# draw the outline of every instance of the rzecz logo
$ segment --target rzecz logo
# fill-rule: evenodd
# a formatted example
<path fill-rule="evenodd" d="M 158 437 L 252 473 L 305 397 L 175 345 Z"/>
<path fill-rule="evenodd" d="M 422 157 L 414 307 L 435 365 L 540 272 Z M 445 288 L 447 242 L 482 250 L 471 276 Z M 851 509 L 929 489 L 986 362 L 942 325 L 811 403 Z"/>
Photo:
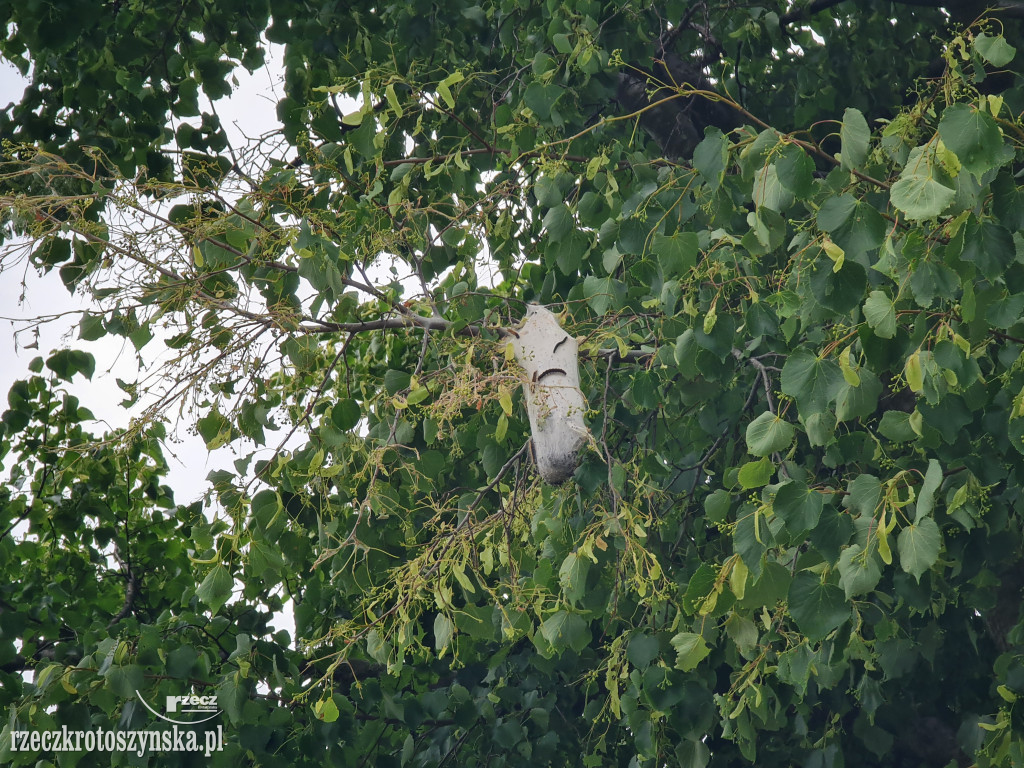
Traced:
<path fill-rule="evenodd" d="M 218 715 L 220 711 L 217 707 L 217 699 L 215 695 L 206 696 L 190 695 L 168 695 L 165 699 L 165 714 L 158 711 L 143 698 L 136 689 L 136 694 L 144 706 L 157 717 L 169 722 L 181 725 L 196 725 L 207 721 Z M 191 717 L 187 719 L 177 719 L 167 716 L 172 713 Z"/>

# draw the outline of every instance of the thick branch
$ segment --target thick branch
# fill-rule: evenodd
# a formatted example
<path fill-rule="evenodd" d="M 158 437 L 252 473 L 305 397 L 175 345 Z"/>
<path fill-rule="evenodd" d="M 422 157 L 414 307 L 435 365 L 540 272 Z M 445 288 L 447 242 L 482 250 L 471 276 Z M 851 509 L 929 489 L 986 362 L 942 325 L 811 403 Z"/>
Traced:
<path fill-rule="evenodd" d="M 112 627 L 120 621 L 128 616 L 132 611 L 139 592 L 139 582 L 134 572 L 128 568 L 126 591 L 124 603 L 119 611 L 111 620 L 108 624 L 108 628 Z"/>

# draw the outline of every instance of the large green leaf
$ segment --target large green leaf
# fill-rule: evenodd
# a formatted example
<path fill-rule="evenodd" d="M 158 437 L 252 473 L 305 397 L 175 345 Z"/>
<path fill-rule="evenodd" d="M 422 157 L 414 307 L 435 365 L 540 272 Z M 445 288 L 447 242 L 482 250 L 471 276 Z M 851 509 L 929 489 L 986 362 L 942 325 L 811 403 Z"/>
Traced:
<path fill-rule="evenodd" d="M 889 339 L 895 337 L 896 327 L 896 315 L 892 302 L 884 291 L 875 290 L 870 293 L 863 307 L 865 318 L 875 334 L 882 338 Z"/>
<path fill-rule="evenodd" d="M 860 110 L 853 108 L 847 108 L 844 113 L 840 132 L 843 169 L 854 169 L 862 167 L 867 159 L 868 154 L 870 133 L 867 122 Z"/>
<path fill-rule="evenodd" d="M 931 458 L 921 487 L 918 493 L 915 514 L 915 522 L 920 522 L 922 518 L 930 516 L 934 507 L 936 493 L 943 479 L 943 473 L 937 460 Z"/>
<path fill-rule="evenodd" d="M 798 481 L 789 481 L 781 486 L 777 490 L 773 504 L 774 511 L 783 521 L 785 525 L 791 532 L 796 533 L 812 530 L 816 527 L 823 507 L 822 493 L 809 489 L 805 483 Z"/>
<path fill-rule="evenodd" d="M 208 573 L 196 590 L 196 596 L 209 606 L 213 613 L 217 613 L 230 597 L 233 585 L 233 579 L 227 568 L 222 565 L 215 565 Z"/>
<path fill-rule="evenodd" d="M 844 549 L 839 559 L 838 568 L 840 575 L 840 585 L 843 589 L 847 600 L 869 592 L 875 588 L 881 577 L 881 566 L 875 553 L 865 549 L 858 543 Z"/>
<path fill-rule="evenodd" d="M 729 141 L 720 130 L 714 130 L 709 132 L 694 150 L 693 159 L 694 168 L 699 172 L 712 189 L 716 189 L 721 185 L 728 160 Z"/>
<path fill-rule="evenodd" d="M 1003 35 L 992 35 L 982 32 L 975 37 L 974 45 L 979 54 L 987 61 L 995 67 L 1003 67 L 1010 63 L 1016 54 L 1016 48 L 1008 43 Z"/>
<path fill-rule="evenodd" d="M 565 557 L 559 569 L 559 581 L 566 599 L 575 604 L 585 595 L 587 574 L 591 563 L 589 559 L 575 551 Z"/>
<path fill-rule="evenodd" d="M 565 611 L 558 611 L 543 621 L 540 625 L 540 631 L 544 638 L 554 649 L 559 650 L 570 648 L 579 651 L 586 647 L 590 640 L 590 633 L 585 620 L 578 614 Z"/>
<path fill-rule="evenodd" d="M 938 559 L 941 546 L 941 536 L 938 526 L 932 517 L 925 517 L 912 524 L 908 525 L 901 530 L 897 541 L 900 563 L 903 570 L 912 575 L 919 581 L 922 574 L 933 566 Z"/>
<path fill-rule="evenodd" d="M 909 174 L 902 176 L 891 188 L 891 201 L 894 206 L 912 220 L 923 220 L 937 217 L 951 204 L 955 196 L 955 190 L 941 183 L 928 174 Z"/>
<path fill-rule="evenodd" d="M 691 232 L 681 232 L 669 237 L 660 234 L 654 238 L 653 250 L 661 264 L 666 277 L 683 277 L 693 268 L 699 255 L 698 240 L 696 234 Z"/>
<path fill-rule="evenodd" d="M 794 578 L 788 593 L 789 612 L 799 628 L 812 642 L 821 640 L 849 619 L 851 611 L 842 590 L 836 586 L 822 581 L 820 575 L 810 572 L 801 572 Z"/>
<path fill-rule="evenodd" d="M 966 104 L 953 104 L 944 111 L 938 127 L 939 133 L 945 146 L 954 152 L 964 168 L 977 176 L 997 167 L 1012 157 L 1012 152 L 1008 155 L 1004 147 L 1002 134 L 994 118 L 986 112 Z"/>
<path fill-rule="evenodd" d="M 781 372 L 781 388 L 784 393 L 796 398 L 802 415 L 809 415 L 822 411 L 835 396 L 842 381 L 842 375 L 838 365 L 833 361 L 819 358 L 811 352 L 802 349 L 793 353 L 787 360 Z"/>
<path fill-rule="evenodd" d="M 681 632 L 672 637 L 671 643 L 677 654 L 676 668 L 686 671 L 692 670 L 705 658 L 709 655 L 711 649 L 699 634 L 687 632 Z"/>
<path fill-rule="evenodd" d="M 769 456 L 775 452 L 787 450 L 792 443 L 795 435 L 795 427 L 791 424 L 770 412 L 765 412 L 752 421 L 746 429 L 746 440 L 748 451 L 755 456 Z"/>

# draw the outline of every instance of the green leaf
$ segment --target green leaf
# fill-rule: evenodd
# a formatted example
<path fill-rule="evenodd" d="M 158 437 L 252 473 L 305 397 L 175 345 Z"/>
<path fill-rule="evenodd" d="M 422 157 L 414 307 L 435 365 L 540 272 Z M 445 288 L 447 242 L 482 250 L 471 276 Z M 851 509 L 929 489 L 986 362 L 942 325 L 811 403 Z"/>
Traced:
<path fill-rule="evenodd" d="M 567 237 L 561 238 L 559 242 L 551 244 L 557 266 L 564 275 L 573 276 L 577 274 L 583 264 L 583 259 L 590 247 L 590 240 L 586 233 L 577 229 L 572 229 Z"/>
<path fill-rule="evenodd" d="M 377 629 L 372 629 L 366 636 L 366 649 L 370 657 L 382 664 L 386 664 L 391 652 L 391 646 L 381 635 Z"/>
<path fill-rule="evenodd" d="M 1004 67 L 1012 61 L 1016 54 L 1016 48 L 1008 43 L 1002 35 L 991 36 L 985 33 L 979 33 L 974 40 L 974 46 L 977 51 L 984 59 L 997 68 Z"/>
<path fill-rule="evenodd" d="M 838 422 L 845 422 L 855 419 L 868 417 L 875 412 L 882 389 L 881 382 L 873 372 L 866 368 L 861 368 L 858 375 L 860 380 L 858 384 L 854 386 L 845 381 L 840 385 L 836 398 L 836 406 L 835 413 Z"/>
<path fill-rule="evenodd" d="M 1004 149 L 1003 137 L 999 127 L 994 118 L 987 112 L 966 104 L 958 103 L 949 107 L 943 112 L 938 129 L 943 143 L 947 148 L 955 153 L 963 168 L 978 177 L 989 170 L 995 168 L 1012 158 L 1012 151 L 1008 156 Z"/>
<path fill-rule="evenodd" d="M 892 302 L 884 291 L 874 290 L 869 295 L 863 306 L 864 316 L 874 333 L 881 338 L 890 339 L 894 337 L 896 332 L 896 317 L 894 307 Z"/>
<path fill-rule="evenodd" d="M 563 190 L 558 176 L 548 175 L 543 175 L 537 180 L 533 190 L 539 204 L 547 208 L 551 208 L 560 204 L 563 200 Z"/>
<path fill-rule="evenodd" d="M 332 697 L 328 697 L 318 701 L 314 707 L 314 713 L 317 718 L 326 723 L 334 723 L 338 718 L 340 713 L 338 708 Z"/>
<path fill-rule="evenodd" d="M 717 580 L 717 570 L 707 563 L 702 563 L 690 578 L 682 601 L 684 611 L 691 615 L 695 613 L 714 586 Z"/>
<path fill-rule="evenodd" d="M 650 707 L 661 712 L 669 712 L 682 702 L 687 693 L 687 686 L 684 685 L 679 672 L 659 665 L 651 665 L 639 676 L 642 683 L 643 695 Z"/>
<path fill-rule="evenodd" d="M 934 506 L 935 494 L 943 480 L 943 474 L 939 462 L 931 458 L 921 488 L 917 496 L 915 522 L 920 522 L 923 517 L 931 516 Z"/>
<path fill-rule="evenodd" d="M 922 220 L 937 217 L 951 204 L 955 196 L 955 190 L 940 183 L 930 176 L 908 175 L 900 178 L 892 187 L 890 192 L 892 204 L 911 220 Z"/>
<path fill-rule="evenodd" d="M 823 498 L 821 493 L 809 489 L 805 483 L 798 481 L 790 481 L 780 486 L 777 491 L 773 503 L 773 510 L 780 518 L 787 529 L 792 533 L 796 534 L 814 529 L 817 525 L 823 506 Z"/>
<path fill-rule="evenodd" d="M 443 613 L 438 613 L 435 617 L 433 625 L 434 643 L 435 650 L 439 653 L 443 652 L 452 641 L 454 633 L 454 625 L 451 619 Z"/>
<path fill-rule="evenodd" d="M 113 666 L 105 672 L 104 677 L 108 688 L 117 696 L 123 699 L 134 699 L 137 691 L 143 688 L 145 683 L 143 668 L 136 664 L 128 664 L 123 666 Z"/>
<path fill-rule="evenodd" d="M 765 207 L 776 212 L 782 212 L 793 204 L 793 194 L 779 181 L 777 167 L 773 164 L 761 168 L 756 172 L 754 177 L 752 197 L 757 208 Z"/>
<path fill-rule="evenodd" d="M 223 709 L 234 726 L 242 723 L 243 709 L 249 700 L 247 688 L 239 680 L 239 676 L 235 674 L 227 674 L 216 689 L 217 706 Z"/>
<path fill-rule="evenodd" d="M 741 485 L 745 489 L 757 488 L 765 485 L 770 481 L 774 468 L 773 463 L 767 458 L 763 458 L 757 461 L 748 462 L 740 468 L 737 477 Z"/>
<path fill-rule="evenodd" d="M 733 551 L 740 556 L 747 567 L 750 576 L 756 580 L 760 578 L 763 564 L 763 557 L 768 547 L 774 543 L 771 530 L 763 514 L 758 507 L 748 504 L 740 508 L 733 534 Z"/>
<path fill-rule="evenodd" d="M 802 571 L 796 575 L 790 587 L 788 597 L 789 612 L 801 632 L 813 642 L 821 640 L 851 617 L 850 607 L 845 599 L 843 591 L 834 585 L 822 582 L 818 574 L 807 571 Z"/>
<path fill-rule="evenodd" d="M 385 372 L 383 383 L 389 395 L 394 395 L 405 390 L 410 386 L 411 376 L 408 372 L 395 369 L 390 369 Z"/>
<path fill-rule="evenodd" d="M 577 552 L 571 552 L 563 561 L 559 570 L 559 581 L 564 595 L 571 603 L 578 603 L 586 593 L 586 580 L 591 562 L 589 558 L 582 556 Z"/>
<path fill-rule="evenodd" d="M 362 109 L 349 113 L 344 114 L 341 119 L 342 124 L 349 127 L 356 127 L 360 126 L 366 113 L 364 109 Z M 197 257 L 195 260 L 198 267 L 203 268 L 202 260 L 198 256 L 199 253 L 198 248 L 195 252 Z"/>
<path fill-rule="evenodd" d="M 817 225 L 823 231 L 831 234 L 837 231 L 846 223 L 857 208 L 857 199 L 848 193 L 837 197 L 829 197 L 822 204 L 816 216 Z"/>
<path fill-rule="evenodd" d="M 524 102 L 540 120 L 546 121 L 550 119 L 552 110 L 563 90 L 556 84 L 542 84 L 535 81 L 528 86 L 524 94 Z"/>
<path fill-rule="evenodd" d="M 843 119 L 840 131 L 842 167 L 847 170 L 861 168 L 867 159 L 868 155 L 870 134 L 868 125 L 862 113 L 857 108 L 847 108 L 844 113 Z"/>
<path fill-rule="evenodd" d="M 362 417 L 362 413 L 358 403 L 354 400 L 350 399 L 342 399 L 337 402 L 332 409 L 331 414 L 331 420 L 333 425 L 338 429 L 342 431 L 346 431 L 354 428 Z"/>
<path fill-rule="evenodd" d="M 918 436 L 910 424 L 910 415 L 901 411 L 885 411 L 879 424 L 879 432 L 893 442 L 905 442 L 915 440 Z"/>
<path fill-rule="evenodd" d="M 717 489 L 707 496 L 704 501 L 705 517 L 712 522 L 725 522 L 731 503 L 731 497 L 724 489 Z"/>
<path fill-rule="evenodd" d="M 705 658 L 709 655 L 711 650 L 701 635 L 688 632 L 680 632 L 671 638 L 671 644 L 677 653 L 676 668 L 685 671 L 691 671 Z"/>
<path fill-rule="evenodd" d="M 805 428 L 809 444 L 813 447 L 822 447 L 830 445 L 835 439 L 835 430 L 838 422 L 835 414 L 831 411 L 827 410 L 811 414 L 804 419 Z"/>
<path fill-rule="evenodd" d="M 544 639 L 556 650 L 561 650 L 568 648 L 579 651 L 586 647 L 590 642 L 590 632 L 586 622 L 580 615 L 560 610 L 543 621 L 540 626 L 540 631 Z"/>
<path fill-rule="evenodd" d="M 803 198 L 811 193 L 813 186 L 815 165 L 813 161 L 803 149 L 795 144 L 788 144 L 783 150 L 775 165 L 779 182 L 796 197 Z"/>
<path fill-rule="evenodd" d="M 543 220 L 544 225 L 547 230 L 550 241 L 556 243 L 567 235 L 574 228 L 574 221 L 571 211 L 565 203 L 559 203 L 548 211 Z"/>
<path fill-rule="evenodd" d="M 842 547 L 848 543 L 854 532 L 854 525 L 848 514 L 841 514 L 831 506 L 823 509 L 818 524 L 809 535 L 809 539 L 816 550 L 830 563 L 836 562 L 840 556 Z"/>
<path fill-rule="evenodd" d="M 222 414 L 215 410 L 197 420 L 196 425 L 197 430 L 209 449 L 217 448 L 224 444 L 230 436 L 230 424 Z"/>
<path fill-rule="evenodd" d="M 77 350 L 69 350 L 65 349 L 58 351 L 47 359 L 45 365 L 63 380 L 70 381 L 78 373 L 82 373 L 87 379 L 91 379 L 95 369 L 95 359 L 91 354 Z"/>
<path fill-rule="evenodd" d="M 937 562 L 939 556 L 941 544 L 941 535 L 938 527 L 934 519 L 930 517 L 925 517 L 916 522 L 903 528 L 898 536 L 897 543 L 901 566 L 904 571 L 911 574 L 919 583 L 921 575 Z"/>
<path fill-rule="evenodd" d="M 872 591 L 877 585 L 881 578 L 881 567 L 876 556 L 873 552 L 866 552 L 860 544 L 855 544 L 842 551 L 837 568 L 840 573 L 840 586 L 844 589 L 847 600 Z"/>
<path fill-rule="evenodd" d="M 808 350 L 800 349 L 788 357 L 781 374 L 781 388 L 783 393 L 796 398 L 802 415 L 808 415 L 822 411 L 835 396 L 843 379 L 839 366 L 833 361 L 820 359 Z"/>
<path fill-rule="evenodd" d="M 712 190 L 717 190 L 722 183 L 728 158 L 729 141 L 716 127 L 707 131 L 705 137 L 695 148 L 693 156 L 693 166 L 701 175 Z"/>
<path fill-rule="evenodd" d="M 685 277 L 696 264 L 699 253 L 697 234 L 690 232 L 680 232 L 672 236 L 656 235 L 654 239 L 653 250 L 666 278 L 679 277 Z"/>
<path fill-rule="evenodd" d="M 857 516 L 870 518 L 875 515 L 881 502 L 882 487 L 878 478 L 870 474 L 860 474 L 848 484 L 846 497 L 843 501 L 843 506 L 847 508 Z"/>
<path fill-rule="evenodd" d="M 230 597 L 233 585 L 233 578 L 226 567 L 218 564 L 213 567 L 196 590 L 196 596 L 210 607 L 212 613 L 216 614 Z"/>
<path fill-rule="evenodd" d="M 680 742 L 675 749 L 675 755 L 680 768 L 706 768 L 710 760 L 710 751 L 707 745 L 702 741 L 698 739 L 687 739 Z"/>
<path fill-rule="evenodd" d="M 659 655 L 659 640 L 654 636 L 639 633 L 631 636 L 626 652 L 627 658 L 634 667 L 643 670 Z"/>
<path fill-rule="evenodd" d="M 442 99 L 449 109 L 455 110 L 455 100 L 451 92 L 450 87 L 464 80 L 464 76 L 461 72 L 457 71 L 450 74 L 441 81 L 438 85 L 438 92 Z"/>
<path fill-rule="evenodd" d="M 960 288 L 960 277 L 952 270 L 943 264 L 928 261 L 918 263 L 910 278 L 910 286 L 913 292 L 916 303 L 923 308 L 930 308 L 936 297 L 951 301 L 955 299 Z"/>
<path fill-rule="evenodd" d="M 754 456 L 769 456 L 775 452 L 787 450 L 792 443 L 795 435 L 795 426 L 771 413 L 766 411 L 759 416 L 748 425 L 745 437 L 748 450 Z"/>
<path fill-rule="evenodd" d="M 79 338 L 89 341 L 92 341 L 100 338 L 106 334 L 102 316 L 85 313 L 80 322 Z"/>
<path fill-rule="evenodd" d="M 1004 227 L 997 223 L 988 221 L 979 222 L 972 217 L 967 226 L 964 247 L 960 255 L 961 260 L 974 263 L 985 277 L 994 281 L 1000 279 L 1005 271 L 1016 258 L 1016 249 L 1012 234 Z"/>
<path fill-rule="evenodd" d="M 695 332 L 691 329 L 686 329 L 676 340 L 673 355 L 676 364 L 686 380 L 693 379 L 699 372 L 696 362 L 700 348 L 697 342 Z"/>

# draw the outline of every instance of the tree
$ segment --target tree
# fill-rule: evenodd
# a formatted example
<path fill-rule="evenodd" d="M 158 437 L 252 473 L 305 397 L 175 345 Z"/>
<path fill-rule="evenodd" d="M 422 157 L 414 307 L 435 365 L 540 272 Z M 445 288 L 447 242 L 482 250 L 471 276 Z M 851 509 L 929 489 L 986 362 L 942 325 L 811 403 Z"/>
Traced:
<path fill-rule="evenodd" d="M 0 699 L 10 710 L 0 753 L 12 765 L 36 763 L 38 753 L 10 751 L 11 730 L 161 727 L 142 704 L 174 695 L 217 693 L 226 746 L 203 764 L 380 765 L 1016 765 L 1024 761 L 1021 474 L 1024 469 L 1024 115 L 1018 3 L 912 3 L 502 2 L 322 3 L 0 3 L 10 19 L 0 52 L 33 78 L 22 100 L 1 115 L 4 268 L 31 242 L 28 264 L 95 300 L 78 324 L 81 343 L 39 358 L 8 396 L 0 447 L 11 482 L 0 498 Z M 588 434 L 572 479 L 552 486 L 536 476 L 515 336 L 529 304 L 547 305 L 578 344 Z M 128 400 L 151 403 L 146 416 L 114 434 L 92 435 L 74 378 L 94 374 L 88 342 L 122 336 L 160 375 L 121 384 Z M 268 41 L 285 47 L 280 134 L 232 147 L 212 105 L 229 91 L 232 70 L 260 66 Z M 231 444 L 244 453 L 233 471 L 214 472 L 206 501 L 182 507 L 164 484 L 163 438 L 176 412 L 214 448 Z M 286 598 L 294 601 L 297 638 L 268 628 Z M 78 764 L 123 762 L 100 752 Z"/>

